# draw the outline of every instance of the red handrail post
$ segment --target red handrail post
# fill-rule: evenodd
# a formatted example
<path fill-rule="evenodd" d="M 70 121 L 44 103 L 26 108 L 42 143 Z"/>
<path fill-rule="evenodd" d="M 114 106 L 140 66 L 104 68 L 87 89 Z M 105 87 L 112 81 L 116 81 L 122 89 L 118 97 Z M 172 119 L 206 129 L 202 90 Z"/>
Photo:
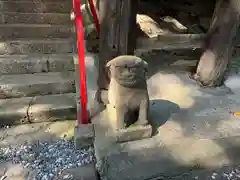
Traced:
<path fill-rule="evenodd" d="M 88 1 L 90 8 L 91 13 L 93 17 L 93 21 L 97 32 L 99 36 L 100 30 L 100 26 L 97 14 L 96 9 L 94 5 L 93 0 L 88 0 Z"/>
<path fill-rule="evenodd" d="M 86 80 L 85 63 L 84 44 L 84 31 L 82 19 L 82 14 L 80 8 L 81 4 L 80 0 L 72 0 L 73 6 L 73 12 L 75 16 L 76 33 L 77 41 L 78 60 L 79 72 L 79 76 L 80 80 L 79 84 L 80 96 L 80 109 L 77 110 L 77 125 L 84 124 L 88 124 L 87 109 L 87 91 Z"/>

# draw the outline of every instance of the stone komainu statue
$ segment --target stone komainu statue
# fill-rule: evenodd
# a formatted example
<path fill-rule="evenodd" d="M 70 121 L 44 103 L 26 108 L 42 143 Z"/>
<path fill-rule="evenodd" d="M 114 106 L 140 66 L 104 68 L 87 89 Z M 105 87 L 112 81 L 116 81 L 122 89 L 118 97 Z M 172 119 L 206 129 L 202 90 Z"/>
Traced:
<path fill-rule="evenodd" d="M 115 58 L 108 62 L 106 66 L 109 71 L 110 83 L 108 93 L 108 100 L 110 105 L 115 108 L 116 116 L 116 126 L 117 130 L 123 129 L 128 127 L 133 124 L 140 125 L 144 125 L 142 126 L 148 125 L 148 114 L 149 98 L 147 89 L 146 78 L 146 72 L 148 64 L 140 58 L 135 56 L 126 55 L 122 55 Z"/>

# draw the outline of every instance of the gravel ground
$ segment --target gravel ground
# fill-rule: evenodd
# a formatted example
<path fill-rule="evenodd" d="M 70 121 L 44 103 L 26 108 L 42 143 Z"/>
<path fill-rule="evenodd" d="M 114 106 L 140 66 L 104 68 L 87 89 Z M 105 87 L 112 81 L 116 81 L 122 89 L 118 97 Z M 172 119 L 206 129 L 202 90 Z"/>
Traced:
<path fill-rule="evenodd" d="M 27 144 L 13 147 L 0 148 L 0 165 L 7 162 L 11 162 L 13 164 L 17 164 L 22 165 L 20 166 L 29 170 L 35 171 L 34 179 L 32 176 L 31 180 L 54 180 L 58 174 L 59 176 L 63 170 L 71 168 L 79 167 L 83 165 L 88 164 L 95 161 L 93 154 L 93 148 L 91 147 L 87 149 L 77 150 L 75 149 L 73 141 L 65 140 L 59 140 L 52 142 L 39 142 L 35 144 L 31 145 Z M 2 176 L 0 172 L 0 180 L 8 179 L 7 175 L 7 168 Z M 71 174 L 65 175 L 64 179 L 69 179 L 70 180 L 74 178 Z"/>

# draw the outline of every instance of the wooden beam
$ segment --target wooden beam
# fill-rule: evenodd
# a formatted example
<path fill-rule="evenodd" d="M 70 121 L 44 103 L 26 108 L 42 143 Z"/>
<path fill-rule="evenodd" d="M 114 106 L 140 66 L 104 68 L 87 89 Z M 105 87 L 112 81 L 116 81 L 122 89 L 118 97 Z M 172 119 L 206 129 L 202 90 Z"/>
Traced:
<path fill-rule="evenodd" d="M 156 37 L 152 38 L 144 37 L 139 37 L 137 40 L 137 47 L 135 51 L 135 52 L 138 51 L 158 50 L 162 49 L 164 50 L 183 49 L 196 48 L 200 48 L 202 45 L 203 39 L 204 41 L 205 34 L 170 34 L 168 35 L 160 35 Z"/>

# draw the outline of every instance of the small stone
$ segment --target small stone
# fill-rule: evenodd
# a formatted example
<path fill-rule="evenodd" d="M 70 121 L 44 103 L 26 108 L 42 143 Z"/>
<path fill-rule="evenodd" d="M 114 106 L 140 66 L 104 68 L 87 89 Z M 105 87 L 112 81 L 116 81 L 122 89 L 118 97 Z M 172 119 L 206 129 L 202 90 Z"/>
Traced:
<path fill-rule="evenodd" d="M 63 176 L 63 178 L 64 180 L 68 180 L 73 179 L 73 175 L 69 174 L 67 174 Z"/>
<path fill-rule="evenodd" d="M 25 172 L 24 168 L 20 165 L 12 165 L 11 167 L 10 165 L 10 169 L 9 167 L 5 174 L 7 177 L 20 176 L 23 174 L 25 174 Z"/>

